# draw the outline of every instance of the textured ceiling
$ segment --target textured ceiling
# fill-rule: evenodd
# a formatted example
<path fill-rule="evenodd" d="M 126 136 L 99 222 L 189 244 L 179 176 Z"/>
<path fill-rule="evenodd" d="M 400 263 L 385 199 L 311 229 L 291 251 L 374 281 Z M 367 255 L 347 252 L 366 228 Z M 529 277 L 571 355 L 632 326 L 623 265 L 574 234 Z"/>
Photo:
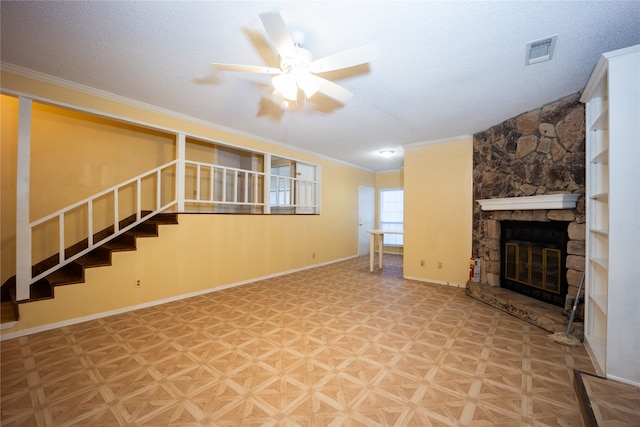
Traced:
<path fill-rule="evenodd" d="M 193 117 L 263 139 L 318 153 L 372 170 L 385 170 L 402 168 L 402 146 L 469 135 L 583 88 L 601 53 L 640 43 L 640 1 L 506 1 L 502 2 L 468 1 L 339 1 L 79 2 L 33 2 L 1 1 L 1 59 L 3 67 L 21 67 Z M 376 42 L 381 54 L 370 64 L 324 75 L 354 93 L 354 97 L 344 106 L 321 96 L 313 96 L 304 108 L 284 111 L 273 100 L 268 76 L 215 71 L 211 62 L 278 66 L 277 58 L 258 17 L 264 12 L 280 12 L 289 29 L 305 33 L 305 47 L 317 57 Z M 553 60 L 525 67 L 526 43 L 557 34 L 556 51 Z M 387 147 L 397 151 L 390 159 L 382 159 L 378 153 Z"/>

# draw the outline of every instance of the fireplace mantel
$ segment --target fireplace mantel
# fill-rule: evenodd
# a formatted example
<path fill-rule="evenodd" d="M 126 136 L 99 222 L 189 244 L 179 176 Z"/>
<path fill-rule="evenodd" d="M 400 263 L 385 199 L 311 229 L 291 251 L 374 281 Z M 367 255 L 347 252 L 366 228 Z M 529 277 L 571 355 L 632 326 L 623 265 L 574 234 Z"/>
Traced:
<path fill-rule="evenodd" d="M 483 211 L 510 210 L 529 210 L 552 209 L 571 209 L 575 208 L 579 194 L 553 194 L 549 195 L 525 196 L 519 197 L 497 198 L 477 200 Z"/>

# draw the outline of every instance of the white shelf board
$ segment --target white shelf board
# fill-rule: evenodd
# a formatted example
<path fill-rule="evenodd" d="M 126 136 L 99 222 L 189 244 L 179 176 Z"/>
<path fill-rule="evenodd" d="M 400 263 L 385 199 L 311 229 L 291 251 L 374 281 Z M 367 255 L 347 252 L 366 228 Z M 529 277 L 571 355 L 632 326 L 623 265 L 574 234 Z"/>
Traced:
<path fill-rule="evenodd" d="M 590 130 L 595 131 L 604 130 L 608 130 L 609 121 L 608 118 L 608 108 L 606 108 L 598 117 L 591 127 Z"/>
<path fill-rule="evenodd" d="M 608 269 L 608 258 L 602 257 L 592 257 L 591 256 L 590 261 L 605 269 Z"/>
<path fill-rule="evenodd" d="M 591 163 L 596 164 L 604 164 L 604 165 L 608 164 L 609 160 L 609 152 L 608 148 L 595 155 L 591 161 Z"/>
<path fill-rule="evenodd" d="M 609 197 L 609 193 L 607 192 L 600 192 L 602 193 L 597 193 L 590 196 L 591 199 L 603 202 L 608 202 Z"/>
<path fill-rule="evenodd" d="M 603 228 L 593 228 L 589 230 L 593 233 L 607 237 L 608 235 L 609 234 L 607 229 Z"/>
<path fill-rule="evenodd" d="M 591 301 L 594 305 L 594 307 L 598 309 L 606 316 L 607 312 L 607 296 L 603 294 L 594 294 L 590 296 Z"/>

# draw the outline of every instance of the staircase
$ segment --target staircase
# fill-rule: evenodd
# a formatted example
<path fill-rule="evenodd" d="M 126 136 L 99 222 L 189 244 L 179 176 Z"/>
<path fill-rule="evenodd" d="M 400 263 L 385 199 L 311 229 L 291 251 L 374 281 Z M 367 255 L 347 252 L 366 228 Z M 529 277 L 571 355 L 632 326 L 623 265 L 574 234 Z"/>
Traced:
<path fill-rule="evenodd" d="M 112 264 L 112 251 L 136 251 L 136 239 L 141 238 L 158 236 L 158 226 L 164 224 L 178 224 L 177 213 L 158 213 L 149 219 L 134 227 L 48 275 L 31 285 L 29 299 L 23 302 L 28 302 L 53 298 L 55 286 L 81 283 L 85 283 L 84 272 L 86 268 L 109 266 Z M 0 291 L 0 299 L 1 325 L 5 325 L 19 320 L 18 304 L 15 296 L 16 282 L 15 275 L 3 284 Z M 32 266 L 32 273 L 34 277 L 56 264 L 60 254 L 56 254 Z M 88 248 L 88 238 L 73 245 L 65 250 L 66 259 Z M 114 227 L 112 226 L 95 234 L 94 241 L 99 241 L 114 233 Z M 119 228 L 123 228 L 135 222 L 135 216 L 120 221 Z"/>

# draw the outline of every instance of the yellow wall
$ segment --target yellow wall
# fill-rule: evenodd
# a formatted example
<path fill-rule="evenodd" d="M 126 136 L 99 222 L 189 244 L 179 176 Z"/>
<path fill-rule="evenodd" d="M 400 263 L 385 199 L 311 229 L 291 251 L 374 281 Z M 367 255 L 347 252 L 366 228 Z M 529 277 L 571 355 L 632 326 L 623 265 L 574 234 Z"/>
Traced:
<path fill-rule="evenodd" d="M 0 96 L 0 182 L 0 238 L 1 242 L 0 249 L 0 285 L 15 274 L 16 256 L 15 252 L 16 204 L 16 160 L 18 113 L 18 99 L 13 97 Z"/>
<path fill-rule="evenodd" d="M 113 267 L 87 269 L 86 283 L 55 288 L 55 299 L 20 305 L 21 320 L 14 328 L 2 330 L 3 334 L 111 311 L 235 283 L 342 259 L 357 255 L 357 218 L 352 214 L 358 210 L 358 185 L 374 186 L 374 173 L 292 149 L 235 134 L 198 123 L 101 98 L 97 96 L 2 72 L 2 88 L 69 104 L 94 111 L 114 115 L 156 126 L 172 127 L 166 131 L 183 131 L 199 137 L 318 164 L 322 167 L 322 206 L 320 215 L 180 215 L 179 226 L 162 226 L 160 238 L 138 240 L 138 251 L 113 254 Z M 15 156 L 5 156 L 5 137 L 15 139 L 15 131 L 5 130 L 3 121 L 2 191 L 3 281 L 15 274 L 15 220 L 8 213 L 15 210 L 15 197 L 5 204 L 5 189 L 15 188 Z M 144 157 L 140 151 L 143 146 L 154 162 L 162 162 L 173 146 L 167 143 L 165 132 L 143 132 L 138 137 L 131 136 L 129 126 L 114 125 L 114 130 L 100 118 L 88 132 L 105 127 L 116 133 L 124 133 L 129 144 L 137 144 L 138 158 Z M 65 181 L 67 163 L 55 153 L 53 165 L 40 165 L 56 177 L 57 183 L 65 190 L 76 193 L 76 181 Z M 117 172 L 120 168 L 101 164 L 88 171 L 87 180 L 100 180 Z M 64 143 L 60 130 L 55 130 L 53 147 L 37 146 L 33 156 L 38 157 Z M 112 153 L 101 143 L 95 153 L 110 158 L 109 162 L 117 162 L 118 153 Z M 34 180 L 32 191 L 33 201 L 49 183 Z M 51 129 L 68 126 L 65 120 L 52 119 Z M 75 176 L 83 176 L 86 166 L 73 166 Z M 5 223 L 8 235 L 13 235 L 13 243 L 5 244 Z M 87 125 L 82 118 L 67 131 Z M 112 151 L 128 151 L 128 146 L 117 145 Z M 141 280 L 143 286 L 135 288 L 135 280 Z M 87 156 L 95 151 L 84 146 Z M 140 160 L 141 167 L 147 167 L 145 160 Z M 135 161 L 127 169 L 138 166 Z M 114 184 L 109 179 L 104 185 Z M 13 258 L 4 252 L 13 252 Z"/>
<path fill-rule="evenodd" d="M 418 280 L 457 285 L 465 285 L 468 279 L 469 260 L 471 255 L 472 211 L 472 138 L 428 144 L 405 149 L 404 189 L 405 195 L 404 277 Z M 420 267 L 420 260 L 425 260 L 425 267 Z M 438 263 L 442 263 L 442 268 L 438 268 Z"/>
<path fill-rule="evenodd" d="M 32 113 L 31 154 L 31 177 L 30 216 L 33 221 L 170 161 L 175 158 L 175 136 L 154 131 L 70 110 L 34 102 Z M 58 252 L 58 240 L 50 236 L 58 234 L 56 219 L 33 231 L 33 259 L 37 262 Z M 65 242 L 75 243 L 87 237 L 88 231 L 86 224 L 87 210 L 81 206 L 66 217 Z M 113 197 L 107 196 L 93 204 L 94 218 L 93 229 L 97 231 L 114 224 L 113 212 L 114 208 Z M 119 221 L 130 216 L 136 211 L 136 187 L 133 183 L 119 191 Z M 143 191 L 142 208 L 148 210 L 154 210 L 155 202 L 153 187 L 148 187 L 150 191 Z M 155 178 L 145 179 L 145 186 L 155 185 Z M 79 223 L 85 226 L 71 226 Z"/>
<path fill-rule="evenodd" d="M 170 161 L 175 158 L 175 136 L 154 131 L 70 110 L 34 102 L 33 109 L 31 143 L 31 185 L 34 190 L 31 195 L 31 221 L 39 218 L 73 203 L 93 195 L 106 188 L 110 187 Z M 59 188 L 64 188 L 65 192 L 60 192 Z"/>
<path fill-rule="evenodd" d="M 379 189 L 402 188 L 404 185 L 404 178 L 402 170 L 394 170 L 390 171 L 377 172 L 375 175 L 375 180 L 376 188 Z"/>

